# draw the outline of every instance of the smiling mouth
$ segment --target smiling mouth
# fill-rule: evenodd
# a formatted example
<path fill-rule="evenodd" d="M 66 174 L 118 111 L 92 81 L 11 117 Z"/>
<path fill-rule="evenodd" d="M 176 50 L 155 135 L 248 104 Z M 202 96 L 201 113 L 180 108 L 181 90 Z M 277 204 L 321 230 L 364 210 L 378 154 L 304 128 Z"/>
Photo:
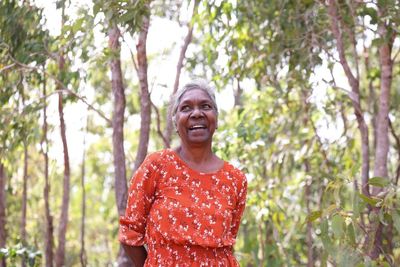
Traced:
<path fill-rule="evenodd" d="M 191 131 L 196 130 L 200 130 L 208 128 L 207 127 L 203 125 L 195 125 L 193 126 L 192 126 L 188 129 Z"/>

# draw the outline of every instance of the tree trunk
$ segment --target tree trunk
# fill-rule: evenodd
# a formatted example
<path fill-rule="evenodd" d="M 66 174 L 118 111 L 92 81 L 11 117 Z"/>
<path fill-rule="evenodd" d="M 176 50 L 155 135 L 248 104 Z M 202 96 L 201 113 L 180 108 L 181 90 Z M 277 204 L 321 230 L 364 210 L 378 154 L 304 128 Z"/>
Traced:
<path fill-rule="evenodd" d="M 43 134 L 41 142 L 42 151 L 44 158 L 44 167 L 45 183 L 43 192 L 45 208 L 46 227 L 45 236 L 45 267 L 53 267 L 53 249 L 54 245 L 53 240 L 53 219 L 50 210 L 50 204 L 49 196 L 50 192 L 49 173 L 48 145 L 47 132 L 48 127 L 47 122 L 47 100 L 46 93 L 47 95 L 46 88 L 46 76 L 44 76 L 43 87 L 43 124 L 42 128 Z"/>
<path fill-rule="evenodd" d="M 28 133 L 24 133 L 23 147 L 24 151 L 23 175 L 22 179 L 23 181 L 22 195 L 21 214 L 20 236 L 22 244 L 26 244 L 26 225 L 27 203 L 27 191 L 28 169 L 28 137 Z M 22 93 L 22 106 L 25 107 L 25 100 L 24 93 Z M 25 261 L 26 260 L 22 259 L 21 266 L 24 267 L 26 266 Z M 22 82 L 22 77 L 21 80 Z"/>
<path fill-rule="evenodd" d="M 339 27 L 339 17 L 337 11 L 336 0 L 328 0 L 328 10 L 332 31 L 337 43 L 337 47 L 339 55 L 339 60 L 345 73 L 351 88 L 351 92 L 350 96 L 354 110 L 361 136 L 362 161 L 361 180 L 361 191 L 366 196 L 370 196 L 369 183 L 368 185 L 369 177 L 369 146 L 368 127 L 365 121 L 361 107 L 360 102 L 359 80 L 355 78 L 346 59 L 342 33 Z M 381 236 L 382 230 L 381 225 L 377 222 L 371 222 L 372 225 L 366 233 L 364 244 L 364 249 L 371 257 L 370 245 L 377 242 Z M 369 213 L 376 213 L 375 209 L 369 207 Z M 378 224 L 374 228 L 373 224 Z"/>
<path fill-rule="evenodd" d="M 113 116 L 112 120 L 113 134 L 112 138 L 113 144 L 114 166 L 116 179 L 115 180 L 115 184 L 118 214 L 123 215 L 125 211 L 127 196 L 126 169 L 125 164 L 125 156 L 123 143 L 124 139 L 123 131 L 124 121 L 125 97 L 122 76 L 121 63 L 119 58 L 120 52 L 120 44 L 118 39 L 121 33 L 116 25 L 109 32 L 109 47 L 116 57 L 112 59 L 110 64 L 112 81 L 112 91 L 114 99 L 113 106 Z"/>
<path fill-rule="evenodd" d="M 63 190 L 63 194 L 62 198 L 61 211 L 59 223 L 58 236 L 58 247 L 56 253 L 56 266 L 65 266 L 65 252 L 66 234 L 68 222 L 68 218 L 70 187 L 70 169 L 68 148 L 66 136 L 66 130 L 63 111 L 63 97 L 61 91 L 59 94 L 59 100 L 58 107 L 60 123 L 60 130 L 63 147 L 64 161 L 64 167 Z M 63 69 L 64 62 L 62 56 L 60 59 L 60 70 L 64 70 Z"/>
<path fill-rule="evenodd" d="M 85 167 L 86 155 L 86 143 L 87 127 L 88 123 L 86 120 L 86 130 L 84 134 L 83 145 L 83 150 L 81 170 L 81 178 L 82 198 L 81 209 L 82 213 L 81 218 L 81 247 L 80 256 L 81 266 L 84 267 L 87 265 L 87 258 L 85 248 L 85 227 L 86 205 L 86 198 L 85 181 L 85 177 L 86 171 Z"/>
<path fill-rule="evenodd" d="M 28 153 L 27 144 L 28 143 L 24 142 L 24 158 L 23 177 L 23 184 L 22 203 L 22 207 L 21 226 L 21 240 L 22 242 L 26 242 L 26 223 L 27 203 L 27 182 L 28 176 L 27 172 L 28 168 Z"/>
<path fill-rule="evenodd" d="M 377 132 L 374 171 L 374 176 L 378 176 L 387 178 L 388 174 L 387 163 L 389 147 L 389 122 L 388 122 L 390 90 L 392 81 L 392 75 L 393 63 L 391 59 L 391 51 L 393 39 L 389 37 L 389 40 L 381 45 L 379 49 L 379 58 L 381 74 L 380 79 L 380 88 L 379 107 L 376 126 L 377 127 L 376 132 Z M 384 22 L 380 22 L 378 27 L 378 31 L 382 40 L 387 40 L 388 34 L 387 26 Z M 385 12 L 380 9 L 378 11 L 379 17 L 385 16 Z M 374 188 L 374 194 L 378 192 L 380 188 Z"/>
<path fill-rule="evenodd" d="M 126 177 L 125 155 L 123 141 L 124 143 L 124 135 L 123 131 L 124 121 L 125 97 L 122 76 L 120 57 L 120 41 L 119 43 L 120 32 L 118 26 L 114 25 L 109 31 L 109 47 L 114 56 L 111 60 L 110 64 L 112 83 L 112 91 L 114 100 L 113 107 L 113 114 L 112 123 L 113 133 L 112 137 L 115 178 L 115 190 L 118 213 L 121 217 L 125 212 L 127 197 L 127 190 L 128 192 Z M 118 266 L 130 266 L 130 260 L 121 246 L 120 245 L 118 256 Z"/>
<path fill-rule="evenodd" d="M 28 155 L 27 140 L 25 140 L 24 143 L 24 158 L 23 179 L 23 185 L 22 202 L 22 206 L 21 227 L 21 240 L 23 244 L 26 244 L 26 224 L 27 204 L 27 190 L 28 170 Z M 21 266 L 24 267 L 26 266 L 25 261 L 23 258 L 22 261 Z"/>
<path fill-rule="evenodd" d="M 373 85 L 373 79 L 368 80 L 368 89 L 369 93 L 368 98 L 368 110 L 373 116 L 371 120 L 373 129 L 372 137 L 373 143 L 373 149 L 376 149 L 376 113 L 377 109 L 376 98 L 375 89 Z M 363 53 L 364 57 L 364 65 L 366 73 L 369 73 L 371 69 L 370 67 L 369 54 L 369 53 L 366 46 L 365 45 L 365 40 L 364 43 Z M 364 37 L 367 38 L 369 37 Z"/>
<path fill-rule="evenodd" d="M 147 56 L 146 47 L 147 37 L 149 25 L 149 17 L 143 17 L 143 23 L 139 34 L 139 38 L 138 42 L 136 46 L 137 50 L 138 71 L 138 75 L 140 86 L 140 103 L 141 111 L 140 109 L 141 122 L 139 142 L 139 146 L 137 151 L 135 163 L 134 167 L 134 171 L 138 168 L 145 158 L 147 154 L 149 138 L 150 131 L 151 115 L 151 105 L 150 96 L 148 88 L 147 67 L 148 69 L 147 60 Z"/>
<path fill-rule="evenodd" d="M 66 234 L 68 222 L 69 199 L 70 197 L 70 169 L 68 148 L 66 136 L 66 128 L 64 119 L 63 108 L 63 96 L 61 91 L 58 94 L 58 108 L 60 123 L 60 132 L 62 141 L 64 158 L 64 169 L 63 188 L 63 192 L 58 232 L 58 246 L 55 257 L 56 266 L 65 266 L 65 256 Z M 58 63 L 59 73 L 62 74 L 65 70 L 65 61 L 63 52 L 63 48 L 60 48 Z M 63 28 L 65 24 L 65 3 L 62 3 L 61 28 Z M 59 91 L 63 89 L 61 84 L 58 84 L 57 88 Z M 58 79 L 63 82 L 62 78 Z"/>
<path fill-rule="evenodd" d="M 307 267 L 312 267 L 316 264 L 314 264 L 313 246 L 312 229 L 312 223 L 309 219 L 307 222 L 307 232 L 306 236 L 307 250 Z M 307 213 L 311 215 L 311 209 L 310 205 L 312 196 L 311 195 L 311 189 L 312 177 L 308 177 L 310 178 L 306 178 L 305 185 L 305 198 Z M 307 159 L 305 162 L 305 170 L 307 175 L 310 171 L 310 165 Z"/>
<path fill-rule="evenodd" d="M 6 227 L 5 229 L 6 223 L 6 179 L 4 166 L 2 162 L 0 160 L 0 248 L 5 248 L 6 246 Z M 3 259 L 0 259 L 0 267 L 6 267 L 6 263 L 5 258 L 1 258 Z"/>
<path fill-rule="evenodd" d="M 243 89 L 242 89 L 240 84 L 240 80 L 238 77 L 236 80 L 237 82 L 237 86 L 235 90 L 234 88 L 234 106 L 238 107 L 242 107 L 242 97 Z"/>
<path fill-rule="evenodd" d="M 339 61 L 344 71 L 349 83 L 351 88 L 351 92 L 350 97 L 353 105 L 354 111 L 357 121 L 360 132 L 361 138 L 362 158 L 361 181 L 362 186 L 361 190 L 364 195 L 368 196 L 370 195 L 368 182 L 369 176 L 369 140 L 368 127 L 365 121 L 361 108 L 360 101 L 359 80 L 354 77 L 347 60 L 345 54 L 342 32 L 339 26 L 339 18 L 337 13 L 336 0 L 329 0 L 327 6 L 328 4 L 328 10 L 331 27 L 332 32 L 337 43 L 337 47 L 339 55 Z"/>
<path fill-rule="evenodd" d="M 175 80 L 170 102 L 172 101 L 172 96 L 175 94 L 179 87 L 180 77 L 183 66 L 183 63 L 187 49 L 192 40 L 193 32 L 193 22 L 192 24 L 193 19 L 191 19 L 188 24 L 188 31 L 181 49 L 178 61 L 176 68 L 176 73 Z M 170 147 L 171 138 L 172 134 L 173 126 L 171 115 L 168 111 L 167 116 L 167 125 L 165 133 L 165 141 L 166 139 L 165 145 L 166 147 Z M 195 1 L 192 14 L 192 18 L 196 15 L 198 6 L 199 4 L 199 0 L 195 0 Z"/>
<path fill-rule="evenodd" d="M 379 48 L 379 59 L 381 75 L 380 78 L 380 93 L 377 119 L 376 124 L 376 144 L 374 168 L 374 176 L 388 178 L 388 174 L 387 163 L 389 147 L 389 122 L 388 122 L 390 90 L 392 81 L 392 74 L 393 64 L 391 58 L 391 53 L 393 40 L 392 36 L 388 36 L 388 25 L 381 19 L 378 26 L 378 31 L 380 38 L 384 41 Z M 373 224 L 372 228 L 375 233 L 371 233 L 374 237 L 373 245 L 369 255 L 372 259 L 378 258 L 382 248 L 382 230 L 383 226 L 378 219 Z M 378 14 L 380 18 L 382 18 L 386 15 L 386 11 L 382 7 L 378 7 Z M 373 191 L 373 195 L 376 196 L 382 189 L 374 186 Z M 377 215 L 379 214 L 381 208 L 374 207 L 372 211 Z"/>

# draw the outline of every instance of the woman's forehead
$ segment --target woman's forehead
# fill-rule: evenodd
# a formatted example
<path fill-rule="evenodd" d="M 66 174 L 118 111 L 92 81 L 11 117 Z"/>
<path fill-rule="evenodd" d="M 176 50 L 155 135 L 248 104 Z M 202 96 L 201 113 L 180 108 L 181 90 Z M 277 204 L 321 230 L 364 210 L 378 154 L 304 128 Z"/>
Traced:
<path fill-rule="evenodd" d="M 196 88 L 186 91 L 181 97 L 179 103 L 196 100 L 207 101 L 212 101 L 211 98 L 207 92 L 201 89 Z"/>

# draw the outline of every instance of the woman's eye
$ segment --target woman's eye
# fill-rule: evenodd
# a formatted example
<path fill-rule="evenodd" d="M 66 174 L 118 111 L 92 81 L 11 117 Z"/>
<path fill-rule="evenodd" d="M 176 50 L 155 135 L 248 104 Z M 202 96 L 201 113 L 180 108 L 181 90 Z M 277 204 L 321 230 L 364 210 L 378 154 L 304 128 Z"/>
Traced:
<path fill-rule="evenodd" d="M 190 109 L 190 107 L 186 105 L 184 107 L 183 105 L 180 109 L 180 111 L 189 111 Z"/>
<path fill-rule="evenodd" d="M 204 104 L 202 105 L 203 109 L 212 109 L 212 106 L 209 104 Z"/>

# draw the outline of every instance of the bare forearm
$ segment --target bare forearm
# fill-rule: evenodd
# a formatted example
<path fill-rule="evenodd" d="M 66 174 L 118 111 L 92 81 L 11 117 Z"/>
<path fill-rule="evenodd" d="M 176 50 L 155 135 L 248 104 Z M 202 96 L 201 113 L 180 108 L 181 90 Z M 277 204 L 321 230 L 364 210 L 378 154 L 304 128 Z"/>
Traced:
<path fill-rule="evenodd" d="M 146 259 L 147 257 L 147 252 L 144 246 L 131 246 L 123 244 L 122 245 L 125 251 L 134 264 L 135 267 L 143 267 Z"/>

